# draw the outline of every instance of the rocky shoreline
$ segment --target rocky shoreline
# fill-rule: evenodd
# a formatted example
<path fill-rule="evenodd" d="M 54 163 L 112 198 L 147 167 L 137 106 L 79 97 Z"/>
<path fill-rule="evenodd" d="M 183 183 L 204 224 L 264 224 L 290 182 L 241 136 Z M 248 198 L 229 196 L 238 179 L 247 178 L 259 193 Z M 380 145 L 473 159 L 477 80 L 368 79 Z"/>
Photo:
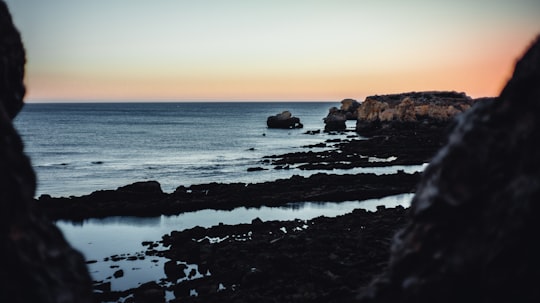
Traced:
<path fill-rule="evenodd" d="M 47 195 L 35 200 L 36 177 L 23 150 L 23 142 L 11 123 L 23 105 L 25 52 L 21 40 L 4 2 L 0 1 L 0 71 L 0 190 L 1 241 L 0 302 L 186 302 L 360 302 L 365 303 L 416 302 L 540 302 L 540 293 L 537 282 L 540 271 L 538 238 L 540 207 L 540 146 L 536 143 L 540 137 L 540 35 L 517 62 L 513 75 L 498 97 L 475 105 L 452 122 L 452 116 L 469 107 L 455 106 L 453 98 L 472 100 L 458 93 L 411 93 L 371 98 L 359 106 L 350 100 L 330 110 L 326 131 L 340 130 L 344 120 L 357 116 L 356 132 L 369 138 L 372 151 L 356 148 L 365 144 L 356 142 L 343 145 L 334 153 L 282 155 L 261 160 L 263 165 L 286 166 L 344 164 L 343 154 L 356 158 L 368 157 L 367 163 L 396 163 L 409 153 L 415 154 L 404 163 L 431 162 L 421 176 L 399 172 L 388 177 L 363 175 L 339 176 L 318 174 L 308 178 L 293 177 L 273 184 L 209 184 L 180 188 L 173 194 L 164 194 L 156 182 L 135 183 L 112 191 L 99 191 L 85 197 L 53 198 Z M 336 218 L 320 217 L 305 221 L 266 221 L 255 219 L 249 224 L 225 225 L 171 232 L 158 241 L 141 243 L 147 248 L 142 255 L 109 258 L 134 260 L 149 257 L 168 258 L 163 267 L 166 278 L 123 291 L 111 291 L 110 281 L 92 281 L 82 255 L 71 247 L 57 227 L 44 214 L 58 218 L 71 218 L 62 209 L 68 207 L 75 214 L 71 219 L 127 214 L 136 206 L 147 203 L 154 204 L 161 214 L 169 197 L 185 199 L 190 207 L 207 207 L 220 199 L 222 208 L 236 192 L 268 204 L 301 199 L 325 199 L 351 191 L 356 198 L 387 193 L 389 188 L 395 191 L 415 191 L 410 208 L 379 209 L 375 212 L 359 210 Z M 423 138 L 397 157 L 404 141 L 390 139 L 402 134 L 412 140 Z M 442 135 L 450 124 L 454 125 L 447 141 Z M 122 277 L 123 269 L 116 270 L 110 279 Z M 186 269 L 186 261 L 197 265 L 197 269 Z M 306 196 L 305 191 L 320 187 Z M 435 153 L 443 140 L 445 145 Z M 437 129 L 435 136 L 426 135 Z"/>
<path fill-rule="evenodd" d="M 161 241 L 144 243 L 146 250 L 135 255 L 111 256 L 107 260 L 142 260 L 146 258 L 159 257 L 168 259 L 163 268 L 166 278 L 145 283 L 136 288 L 119 291 L 111 291 L 111 280 L 122 277 L 124 271 L 120 268 L 110 277 L 101 281 L 94 281 L 94 294 L 99 301 L 150 302 L 166 302 L 165 293 L 174 294 L 173 302 L 247 302 L 255 300 L 265 302 L 340 302 L 354 299 L 373 277 L 387 265 L 392 235 L 402 227 L 407 217 L 407 210 L 402 207 L 387 209 L 381 207 L 374 212 L 357 209 L 351 213 L 333 218 L 319 217 L 311 220 L 275 221 L 264 222 L 257 218 L 250 224 L 228 225 L 220 224 L 210 228 L 197 227 L 164 235 Z M 388 100 L 405 100 L 411 110 L 414 96 L 424 106 L 423 100 L 457 95 L 466 108 L 473 101 L 462 94 L 429 92 L 374 97 L 368 100 L 382 100 L 379 106 L 364 108 L 353 100 L 345 99 L 341 108 L 347 108 L 346 118 L 363 115 L 365 119 L 358 119 L 357 128 L 343 139 L 330 139 L 315 145 L 305 147 L 308 151 L 266 156 L 261 159 L 258 167 L 252 167 L 247 171 L 278 169 L 292 171 L 293 177 L 261 183 L 211 183 L 177 187 L 173 193 L 164 193 L 157 181 L 138 182 L 112 190 L 100 190 L 81 197 L 53 197 L 43 194 L 34 202 L 50 219 L 75 221 L 113 216 L 128 216 L 149 217 L 177 214 L 205 209 L 230 210 L 239 207 L 283 206 L 295 202 L 327 202 L 358 201 L 414 192 L 422 176 L 421 172 L 407 173 L 399 169 L 394 173 L 377 175 L 372 173 L 340 174 L 331 173 L 334 169 L 346 170 L 357 168 L 422 166 L 430 162 L 437 151 L 446 144 L 448 135 L 454 124 L 453 116 L 439 114 L 443 119 L 418 115 L 418 120 L 410 119 L 411 113 L 402 108 L 393 114 L 395 119 L 381 120 L 375 110 L 389 111 Z M 329 173 L 316 173 L 306 177 L 294 175 L 294 171 L 313 171 L 325 171 Z M 188 270 L 186 264 L 196 264 L 198 271 Z M 332 114 L 340 113 L 341 109 L 331 109 Z M 320 132 L 306 132 L 306 135 L 316 135 Z M 343 134 L 347 130 L 332 130 Z M 89 262 L 100 262 L 105 260 L 89 260 Z"/>
<path fill-rule="evenodd" d="M 148 248 L 145 252 L 143 258 L 158 256 L 170 259 L 164 267 L 166 277 L 160 281 L 146 283 L 137 288 L 124 291 L 110 291 L 110 283 L 105 281 L 96 282 L 96 298 L 100 301 L 116 301 L 120 298 L 128 296 L 127 302 L 164 302 L 165 291 L 172 292 L 176 298 L 172 302 L 342 302 L 354 299 L 361 287 L 367 285 L 371 279 L 385 267 L 389 254 L 389 245 L 394 233 L 405 223 L 407 210 L 402 207 L 387 209 L 380 207 L 376 213 L 358 209 L 349 214 L 334 218 L 320 217 L 311 220 L 277 221 L 262 221 L 256 218 L 251 224 L 229 225 L 220 225 L 209 228 L 198 227 L 165 235 L 162 240 L 155 243 L 145 243 Z M 198 271 L 188 270 L 184 263 L 198 264 Z M 168 248 L 160 251 L 154 248 L 160 245 Z"/>
<path fill-rule="evenodd" d="M 230 225 L 219 225 L 207 229 L 199 227 L 164 235 L 162 240 L 155 243 L 145 243 L 147 249 L 136 256 L 110 256 L 112 260 L 151 258 L 155 255 L 169 259 L 164 268 L 167 279 L 145 283 L 136 288 L 122 291 L 111 291 L 110 282 L 113 276 L 106 280 L 94 282 L 95 296 L 98 301 L 118 301 L 126 297 L 126 302 L 165 302 L 165 292 L 173 293 L 176 299 L 169 302 L 244 302 L 254 300 L 265 302 L 283 301 L 292 302 L 339 302 L 356 296 L 359 287 L 364 286 L 384 267 L 388 258 L 390 238 L 404 223 L 407 210 L 399 207 L 371 212 L 358 209 L 352 213 L 334 218 L 321 217 L 306 221 L 254 221 L 250 224 Z M 360 167 L 381 167 L 401 165 L 421 165 L 426 164 L 445 141 L 446 125 L 414 136 L 415 128 L 405 128 L 390 135 L 367 137 L 350 136 L 346 139 L 334 139 L 324 142 L 324 149 L 320 150 L 321 145 L 310 147 L 311 151 L 269 156 L 260 160 L 264 169 L 328 170 L 329 173 L 318 173 L 308 177 L 294 176 L 290 178 L 261 183 L 213 183 L 179 187 L 172 193 L 164 193 L 156 181 L 139 182 L 108 191 L 101 190 L 82 197 L 51 197 L 43 194 L 35 203 L 52 219 L 80 221 L 85 219 L 112 216 L 159 216 L 205 209 L 231 209 L 239 207 L 281 206 L 291 202 L 324 201 L 334 202 L 363 200 L 415 192 L 422 173 L 406 173 L 402 171 L 385 175 L 365 174 L 332 174 L 330 170 Z M 198 265 L 198 274 L 186 272 L 184 262 Z M 103 260 L 89 260 L 96 263 Z"/>
<path fill-rule="evenodd" d="M 379 208 L 375 213 L 359 209 L 351 213 L 334 218 L 321 217 L 306 221 L 262 221 L 258 219 L 249 224 L 215 226 L 208 229 L 197 227 L 163 236 L 162 240 L 154 243 L 145 243 L 146 251 L 127 256 L 110 256 L 107 260 L 138 260 L 157 256 L 169 259 L 163 266 L 167 279 L 145 283 L 136 288 L 122 291 L 111 291 L 110 281 L 123 275 L 122 268 L 106 280 L 94 282 L 94 294 L 99 301 L 117 301 L 127 298 L 124 302 L 165 302 L 165 292 L 172 293 L 176 299 L 168 302 L 245 302 L 255 300 L 265 302 L 338 302 L 354 298 L 360 289 L 386 266 L 392 235 L 405 223 L 407 210 L 401 207 L 389 209 Z M 293 177 L 262 183 L 214 183 L 180 186 L 172 193 L 164 193 L 157 181 L 138 182 L 112 190 L 100 190 L 81 197 L 53 197 L 43 194 L 34 203 L 51 219 L 76 221 L 113 216 L 128 216 L 149 217 L 177 214 L 206 209 L 229 210 L 238 207 L 282 206 L 294 202 L 335 202 L 364 200 L 405 193 L 414 193 L 422 172 L 406 173 L 399 169 L 395 173 L 378 175 L 369 173 L 347 174 L 332 174 L 333 169 L 349 170 L 354 168 L 424 166 L 446 142 L 449 131 L 453 126 L 451 118 L 428 123 L 413 121 L 394 122 L 384 127 L 375 127 L 367 134 L 351 133 L 344 139 L 330 139 L 318 144 L 306 147 L 309 151 L 266 156 L 260 160 L 260 166 L 250 170 L 286 169 L 293 172 Z M 316 173 L 307 177 L 294 175 L 294 171 L 320 170 L 329 173 Z M 188 272 L 185 263 L 197 264 L 198 272 Z M 89 260 L 89 262 L 101 262 L 106 260 Z"/>
<path fill-rule="evenodd" d="M 355 174 L 332 174 L 332 169 L 348 169 L 358 167 L 378 167 L 416 165 L 420 166 L 428 162 L 444 140 L 444 132 L 439 130 L 430 134 L 411 136 L 405 132 L 400 135 L 357 139 L 335 140 L 325 143 L 330 149 L 318 150 L 315 146 L 311 151 L 269 156 L 260 161 L 265 169 L 318 170 L 328 171 L 328 173 L 319 173 L 306 177 L 295 175 L 289 178 L 261 183 L 212 183 L 187 186 L 180 186 L 172 193 L 163 192 L 159 183 L 155 181 L 139 182 L 112 190 L 100 190 L 84 196 L 76 197 L 53 197 L 44 194 L 36 200 L 36 204 L 52 219 L 80 220 L 110 216 L 158 216 L 162 214 L 169 215 L 204 209 L 230 209 L 241 206 L 251 207 L 268 206 L 279 206 L 290 202 L 363 200 L 397 194 L 414 192 L 415 184 L 420 180 L 420 173 L 407 173 L 400 171 L 394 174 L 378 175 L 365 173 Z"/>

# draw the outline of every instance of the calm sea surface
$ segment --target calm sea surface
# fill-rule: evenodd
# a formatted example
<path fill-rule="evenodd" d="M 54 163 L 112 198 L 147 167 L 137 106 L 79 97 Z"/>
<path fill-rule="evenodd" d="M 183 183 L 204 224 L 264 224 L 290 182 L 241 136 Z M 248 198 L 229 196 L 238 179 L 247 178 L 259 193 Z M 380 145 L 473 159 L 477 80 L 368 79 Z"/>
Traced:
<path fill-rule="evenodd" d="M 289 177 L 294 174 L 306 174 L 314 172 L 284 171 L 271 170 L 258 172 L 247 172 L 247 167 L 262 166 L 259 162 L 262 156 L 302 150 L 302 146 L 321 142 L 333 136 L 327 134 L 307 135 L 305 131 L 324 129 L 323 119 L 331 106 L 339 106 L 339 103 L 303 102 L 279 102 L 254 103 L 141 103 L 27 104 L 14 122 L 25 142 L 26 153 L 30 156 L 38 177 L 38 194 L 49 194 L 56 196 L 83 195 L 101 189 L 112 189 L 138 181 L 149 180 L 158 180 L 165 191 L 172 192 L 177 186 L 213 182 L 257 182 Z M 268 129 L 266 125 L 266 117 L 279 113 L 287 109 L 300 118 L 305 128 L 292 130 Z"/>

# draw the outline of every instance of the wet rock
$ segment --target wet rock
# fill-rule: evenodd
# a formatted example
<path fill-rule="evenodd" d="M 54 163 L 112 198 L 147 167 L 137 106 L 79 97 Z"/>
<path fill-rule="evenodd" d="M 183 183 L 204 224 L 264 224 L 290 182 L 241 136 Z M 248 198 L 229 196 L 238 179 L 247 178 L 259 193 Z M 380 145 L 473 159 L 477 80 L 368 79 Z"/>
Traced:
<path fill-rule="evenodd" d="M 185 273 L 185 269 L 188 267 L 184 264 L 179 264 L 178 265 L 176 261 L 169 261 L 164 264 L 164 268 L 165 274 L 169 280 L 174 281 L 186 277 Z"/>
<path fill-rule="evenodd" d="M 540 196 L 540 147 L 537 143 L 540 133 L 540 37 L 536 41 L 517 64 L 513 75 L 497 99 L 479 103 L 459 118 L 446 146 L 440 150 L 426 170 L 412 203 L 410 221 L 393 242 L 389 268 L 368 287 L 361 297 L 361 302 L 484 302 L 540 302 L 540 291 L 536 282 L 540 272 L 540 248 L 534 239 L 538 239 L 540 209 L 538 203 Z"/>
<path fill-rule="evenodd" d="M 165 292 L 157 283 L 153 282 L 150 282 L 143 284 L 139 287 L 138 287 L 134 293 L 134 303 L 160 303 L 165 302 Z"/>
<path fill-rule="evenodd" d="M 248 170 L 246 171 L 251 172 L 257 171 L 268 170 L 262 167 L 250 167 L 246 169 Z"/>
<path fill-rule="evenodd" d="M 139 195 L 143 194 L 143 195 L 147 194 L 152 195 L 158 194 L 163 194 L 160 183 L 156 181 L 145 181 L 141 182 L 136 182 L 129 185 L 123 186 L 118 188 L 117 191 L 119 192 L 126 193 L 130 193 Z"/>
<path fill-rule="evenodd" d="M 119 278 L 124 276 L 124 271 L 122 270 L 118 270 L 113 273 L 114 278 Z"/>
<path fill-rule="evenodd" d="M 326 132 L 337 131 L 341 131 L 346 129 L 346 125 L 347 117 L 345 113 L 335 107 L 329 108 L 329 112 L 326 118 L 324 118 L 325 127 L 324 130 Z"/>
<path fill-rule="evenodd" d="M 267 119 L 267 124 L 268 128 L 277 128 L 288 129 L 297 128 L 301 128 L 304 126 L 300 123 L 300 119 L 297 117 L 293 117 L 291 113 L 289 111 L 285 111 L 281 113 L 274 116 L 269 116 Z"/>
<path fill-rule="evenodd" d="M 33 197 L 35 193 L 36 183 L 35 175 L 28 158 L 23 151 L 23 142 L 13 126 L 12 121 L 22 107 L 25 88 L 23 81 L 25 66 L 25 54 L 19 33 L 14 26 L 5 2 L 0 1 L 0 209 L 0 302 L 92 302 L 92 283 L 83 257 L 68 244 L 56 226 L 46 218 L 36 207 Z"/>
<path fill-rule="evenodd" d="M 121 215 L 156 216 L 167 214 L 177 214 L 183 212 L 204 209 L 230 209 L 242 206 L 250 207 L 283 205 L 290 202 L 309 201 L 336 201 L 357 200 L 382 197 L 393 194 L 413 192 L 419 179 L 420 173 L 410 174 L 379 175 L 371 174 L 343 175 L 317 174 L 307 177 L 294 176 L 288 179 L 281 179 L 270 182 L 249 184 L 241 183 L 214 183 L 193 185 L 187 188 L 183 186 L 178 187 L 173 194 L 162 194 L 148 195 L 144 198 L 134 194 L 127 195 L 123 192 L 109 191 L 105 193 L 98 191 L 86 196 L 65 198 L 40 198 L 38 202 L 43 210 L 47 212 L 50 217 L 76 220 L 84 218 Z M 126 259 L 126 256 L 111 256 L 112 260 Z M 135 255 L 130 259 L 137 259 Z"/>
<path fill-rule="evenodd" d="M 206 264 L 198 267 L 200 272 L 210 271 L 212 275 L 204 275 L 196 279 L 182 281 L 172 287 L 178 302 L 249 302 L 255 298 L 264 302 L 350 302 L 354 297 L 357 283 L 366 283 L 375 272 L 379 272 L 385 265 L 384 260 L 388 258 L 390 237 L 405 221 L 404 215 L 406 210 L 400 207 L 369 212 L 364 210 L 356 210 L 349 214 L 334 218 L 321 217 L 306 221 L 301 220 L 283 221 L 263 221 L 255 218 L 251 224 L 227 225 L 223 224 L 206 229 L 187 230 L 164 236 L 164 242 L 170 243 L 170 249 L 162 252 L 165 258 L 186 259 L 195 248 L 185 249 L 187 242 L 201 247 L 200 264 Z M 230 240 L 211 243 L 189 241 L 194 232 L 212 238 L 231 235 Z M 190 297 L 190 292 L 193 288 L 198 292 L 198 297 Z M 249 238 L 239 236 L 250 234 Z M 207 245 L 211 249 L 202 249 Z"/>

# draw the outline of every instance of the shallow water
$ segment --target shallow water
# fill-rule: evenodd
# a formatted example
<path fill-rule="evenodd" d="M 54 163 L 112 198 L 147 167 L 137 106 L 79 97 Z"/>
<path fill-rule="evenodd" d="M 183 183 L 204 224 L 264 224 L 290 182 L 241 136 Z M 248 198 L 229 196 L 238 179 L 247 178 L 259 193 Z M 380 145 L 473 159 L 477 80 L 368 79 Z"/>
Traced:
<path fill-rule="evenodd" d="M 157 280 L 165 277 L 163 266 L 167 259 L 156 257 L 146 257 L 142 260 L 124 260 L 117 262 L 105 259 L 114 255 L 125 256 L 142 256 L 146 248 L 142 245 L 142 241 L 158 241 L 164 235 L 174 230 L 180 231 L 198 226 L 206 228 L 220 224 L 234 224 L 249 223 L 257 217 L 264 221 L 277 220 L 292 220 L 296 219 L 307 220 L 320 216 L 333 217 L 349 213 L 358 208 L 374 211 L 379 204 L 388 207 L 402 206 L 408 207 L 412 198 L 413 194 L 403 194 L 377 199 L 373 199 L 362 201 L 307 203 L 293 203 L 283 207 L 237 208 L 231 211 L 215 210 L 204 210 L 186 213 L 174 216 L 163 216 L 151 218 L 125 217 L 111 217 L 103 219 L 90 219 L 80 223 L 74 223 L 60 220 L 57 224 L 71 244 L 85 255 L 86 260 L 94 260 L 99 262 L 89 264 L 89 269 L 95 281 L 110 281 L 113 290 L 123 290 L 135 287 L 145 282 Z M 109 278 L 119 269 L 124 270 L 124 276 L 120 278 Z M 188 272 L 192 268 L 196 269 L 196 265 L 189 265 Z M 203 275 L 208 273 L 198 273 Z"/>

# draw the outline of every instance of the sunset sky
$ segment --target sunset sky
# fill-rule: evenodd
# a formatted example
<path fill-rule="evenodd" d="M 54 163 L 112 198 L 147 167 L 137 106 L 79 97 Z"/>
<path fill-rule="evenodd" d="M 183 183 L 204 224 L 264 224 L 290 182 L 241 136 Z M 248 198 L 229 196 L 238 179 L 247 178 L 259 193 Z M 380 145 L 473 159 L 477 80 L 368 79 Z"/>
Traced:
<path fill-rule="evenodd" d="M 98 0 L 84 1 L 62 0 L 6 0 L 27 49 L 26 83 L 28 89 L 26 101 L 104 101 L 108 100 L 143 101 L 283 101 L 291 100 L 334 101 L 346 98 L 364 99 L 367 95 L 429 90 L 449 90 L 462 91 L 473 97 L 497 95 L 510 74 L 516 59 L 540 32 L 540 0 L 455 0 L 451 1 L 393 0 L 274 0 L 270 1 L 204 0 Z"/>

